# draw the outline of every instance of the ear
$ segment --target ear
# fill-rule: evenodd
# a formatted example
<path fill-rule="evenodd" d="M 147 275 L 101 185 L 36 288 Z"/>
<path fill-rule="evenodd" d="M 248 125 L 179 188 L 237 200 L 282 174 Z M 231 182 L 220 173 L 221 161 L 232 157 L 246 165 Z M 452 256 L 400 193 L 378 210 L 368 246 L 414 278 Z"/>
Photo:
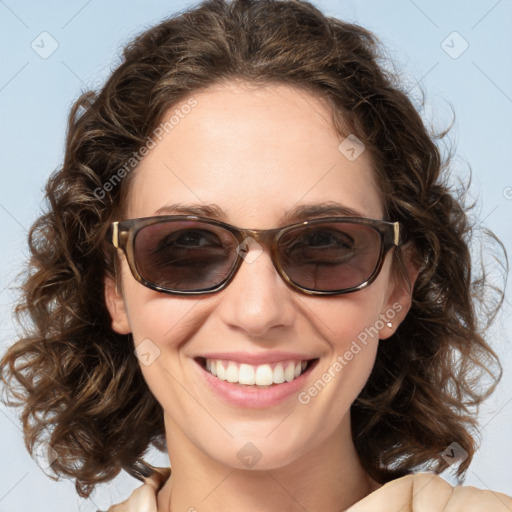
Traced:
<path fill-rule="evenodd" d="M 107 276 L 104 281 L 104 292 L 106 305 L 112 319 L 111 326 L 114 331 L 120 334 L 129 334 L 131 330 L 128 320 L 124 298 L 122 294 L 119 290 L 115 279 Z"/>
<path fill-rule="evenodd" d="M 406 316 L 412 304 L 412 295 L 415 283 L 418 276 L 420 267 L 415 256 L 415 252 L 412 245 L 407 245 L 401 249 L 401 253 L 406 275 L 405 280 L 402 276 L 398 276 L 393 272 L 391 273 L 388 294 L 380 316 L 383 325 L 379 332 L 379 339 L 386 339 L 395 333 L 399 326 Z"/>

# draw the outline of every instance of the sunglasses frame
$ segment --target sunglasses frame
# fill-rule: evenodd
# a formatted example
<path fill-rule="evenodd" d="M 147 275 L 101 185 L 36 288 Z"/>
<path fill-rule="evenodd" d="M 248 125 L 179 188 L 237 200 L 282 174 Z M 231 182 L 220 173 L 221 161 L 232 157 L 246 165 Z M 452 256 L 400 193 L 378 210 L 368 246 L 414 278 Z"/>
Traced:
<path fill-rule="evenodd" d="M 399 222 L 395 222 L 357 217 L 322 217 L 296 223 L 283 227 L 264 230 L 258 229 L 244 229 L 236 227 L 218 220 L 192 215 L 167 215 L 163 216 L 146 217 L 113 222 L 109 227 L 106 236 L 109 243 L 125 254 L 129 267 L 134 278 L 140 283 L 150 289 L 164 293 L 176 295 L 203 295 L 217 292 L 227 287 L 238 271 L 244 258 L 237 249 L 237 258 L 228 276 L 216 287 L 203 290 L 193 290 L 189 291 L 171 290 L 154 284 L 144 279 L 137 268 L 134 252 L 134 243 L 137 233 L 144 227 L 164 222 L 192 220 L 223 228 L 234 235 L 240 246 L 249 236 L 262 245 L 270 249 L 271 258 L 274 266 L 283 280 L 294 289 L 309 295 L 338 295 L 354 292 L 362 289 L 373 283 L 381 271 L 386 254 L 393 247 L 404 244 Z M 285 234 L 298 228 L 312 225 L 333 222 L 355 224 L 368 226 L 377 231 L 380 237 L 380 248 L 379 257 L 374 270 L 368 279 L 359 285 L 346 289 L 325 291 L 306 288 L 294 283 L 287 275 L 280 263 L 277 249 L 279 240 Z"/>

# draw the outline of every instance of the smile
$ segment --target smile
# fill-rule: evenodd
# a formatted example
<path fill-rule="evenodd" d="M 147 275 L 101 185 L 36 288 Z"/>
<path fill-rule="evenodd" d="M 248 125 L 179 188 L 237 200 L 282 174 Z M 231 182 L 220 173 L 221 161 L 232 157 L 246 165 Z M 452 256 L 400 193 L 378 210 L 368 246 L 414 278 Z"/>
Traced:
<path fill-rule="evenodd" d="M 307 359 L 298 354 L 280 354 L 276 352 L 257 355 L 232 352 L 212 354 L 193 358 L 206 386 L 224 401 L 236 407 L 259 409 L 275 407 L 287 400 L 294 400 L 299 392 L 306 386 L 307 379 L 319 362 L 319 358 Z"/>
<path fill-rule="evenodd" d="M 285 382 L 291 382 L 297 378 L 307 369 L 309 361 L 292 360 L 269 364 L 254 365 L 232 361 L 216 359 L 204 359 L 204 366 L 207 371 L 219 379 L 227 382 L 249 386 L 269 387 L 276 384 L 281 384 Z"/>

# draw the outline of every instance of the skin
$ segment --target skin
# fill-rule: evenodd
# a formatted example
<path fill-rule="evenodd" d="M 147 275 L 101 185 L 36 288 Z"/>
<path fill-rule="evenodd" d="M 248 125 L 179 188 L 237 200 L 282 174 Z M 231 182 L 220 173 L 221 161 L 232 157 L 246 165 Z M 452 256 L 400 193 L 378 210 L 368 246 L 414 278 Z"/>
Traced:
<path fill-rule="evenodd" d="M 440 477 L 429 473 L 418 473 L 394 480 L 381 487 L 344 512 L 486 512 L 509 512 L 512 508 L 512 498 L 502 493 L 482 490 L 471 486 L 459 486 L 453 487 Z M 157 472 L 147 479 L 145 484 L 134 491 L 128 500 L 110 508 L 108 512 L 154 512 L 156 508 L 155 494 L 161 482 L 168 478 L 169 470 L 164 468 L 156 468 Z"/>
<path fill-rule="evenodd" d="M 110 278 L 105 281 L 105 296 L 115 332 L 133 334 L 135 346 L 148 339 L 161 353 L 149 366 L 141 365 L 144 378 L 163 409 L 172 476 L 158 493 L 158 511 L 184 511 L 194 507 L 202 512 L 235 511 L 343 511 L 379 487 L 362 469 L 350 433 L 350 407 L 369 377 L 379 345 L 398 328 L 410 307 L 408 287 L 397 281 L 391 269 L 393 251 L 388 252 L 381 272 L 373 285 L 354 293 L 332 297 L 308 296 L 289 288 L 276 272 L 266 249 L 252 263 L 244 262 L 231 284 L 217 294 L 185 297 L 154 292 L 135 281 L 123 256 L 120 273 L 121 292 Z M 370 155 L 366 151 L 352 162 L 337 148 L 344 138 L 333 130 L 328 107 L 311 93 L 285 85 L 270 84 L 259 86 L 229 81 L 193 95 L 199 104 L 142 160 L 131 185 L 124 218 L 148 217 L 170 203 L 216 204 L 224 213 L 223 220 L 238 227 L 266 229 L 284 225 L 280 219 L 294 206 L 329 200 L 354 209 L 366 218 L 383 219 L 383 201 L 374 179 Z M 294 396 L 274 407 L 262 409 L 238 408 L 221 400 L 199 377 L 195 357 L 209 351 L 240 351 L 255 353 L 279 350 L 296 352 L 319 358 L 304 390 L 319 378 L 365 329 L 372 326 L 398 304 L 402 307 L 392 320 L 392 327 L 384 326 L 322 391 L 304 406 Z M 238 459 L 237 452 L 250 441 L 261 452 L 261 459 L 250 470 Z M 410 283 L 414 283 L 416 272 L 409 264 Z"/>
<path fill-rule="evenodd" d="M 502 493 L 482 490 L 471 486 L 459 486 L 453 487 L 437 475 L 426 473 L 413 474 L 390 482 L 346 511 L 347 512 L 394 512 L 398 511 L 403 512 L 506 512 L 512 510 L 512 498 Z"/>

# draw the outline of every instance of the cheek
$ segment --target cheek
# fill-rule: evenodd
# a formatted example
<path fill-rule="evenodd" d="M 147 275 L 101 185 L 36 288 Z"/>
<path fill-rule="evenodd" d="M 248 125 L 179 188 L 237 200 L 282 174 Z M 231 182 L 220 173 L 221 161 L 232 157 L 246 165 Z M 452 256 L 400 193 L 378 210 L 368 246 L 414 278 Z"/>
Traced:
<path fill-rule="evenodd" d="M 331 345 L 338 351 L 351 350 L 354 344 L 362 347 L 378 342 L 380 332 L 385 326 L 385 320 L 394 317 L 396 313 L 394 309 L 386 305 L 392 289 L 390 273 L 390 258 L 385 261 L 382 271 L 376 280 L 369 286 L 359 291 L 324 302 L 323 306 L 316 308 L 317 315 L 322 319 L 325 326 L 323 330 L 325 337 L 330 340 Z M 317 325 L 321 325 L 320 321 Z"/>
<path fill-rule="evenodd" d="M 144 338 L 150 338 L 159 345 L 179 345 L 190 330 L 194 330 L 191 322 L 198 322 L 197 315 L 194 315 L 197 299 L 189 301 L 176 298 L 176 299 L 163 296 L 158 296 L 147 300 L 130 302 L 128 306 L 128 314 L 133 336 L 135 342 Z"/>
<path fill-rule="evenodd" d="M 144 378 L 152 393 L 164 408 L 170 404 L 172 409 L 185 410 L 190 399 L 187 393 L 183 393 L 183 389 L 191 386 L 187 379 L 190 373 L 191 360 L 188 356 L 190 342 L 209 314 L 197 298 L 182 298 L 149 291 L 149 296 L 144 289 L 139 294 L 127 302 L 135 352 Z"/>
<path fill-rule="evenodd" d="M 300 403 L 316 402 L 316 408 L 324 409 L 324 419 L 330 418 L 334 425 L 357 397 L 367 381 L 374 364 L 379 342 L 379 331 L 384 325 L 381 315 L 383 292 L 378 285 L 367 288 L 356 293 L 330 300 L 322 299 L 322 303 L 310 304 L 310 318 L 316 318 L 315 326 L 329 348 L 320 362 L 316 371 L 315 381 L 299 398 Z"/>
<path fill-rule="evenodd" d="M 383 294 L 379 292 L 378 286 L 374 287 L 372 286 L 354 293 L 334 298 L 324 298 L 319 302 L 309 303 L 311 312 L 309 316 L 315 319 L 315 328 L 329 344 L 333 351 L 339 354 L 349 349 L 353 342 L 357 341 L 365 345 L 378 339 L 378 332 L 383 326 L 381 318 L 382 314 Z"/>
<path fill-rule="evenodd" d="M 324 315 L 325 324 L 328 328 L 324 329 L 330 348 L 330 353 L 323 363 L 321 380 L 328 383 L 334 382 L 334 387 L 344 387 L 344 393 L 355 388 L 360 389 L 364 384 L 372 369 L 379 341 L 379 331 L 382 321 L 379 317 L 380 311 L 378 302 L 365 301 L 360 295 L 356 300 L 351 299 L 336 309 L 329 305 L 328 318 Z"/>
<path fill-rule="evenodd" d="M 134 279 L 126 263 L 123 261 L 122 276 L 123 293 L 128 321 L 131 329 L 135 346 L 147 338 L 159 346 L 174 344 L 179 344 L 181 339 L 192 326 L 190 325 L 192 317 L 196 323 L 198 319 L 192 313 L 201 299 L 196 297 L 183 297 L 160 293 L 143 286 Z"/>

